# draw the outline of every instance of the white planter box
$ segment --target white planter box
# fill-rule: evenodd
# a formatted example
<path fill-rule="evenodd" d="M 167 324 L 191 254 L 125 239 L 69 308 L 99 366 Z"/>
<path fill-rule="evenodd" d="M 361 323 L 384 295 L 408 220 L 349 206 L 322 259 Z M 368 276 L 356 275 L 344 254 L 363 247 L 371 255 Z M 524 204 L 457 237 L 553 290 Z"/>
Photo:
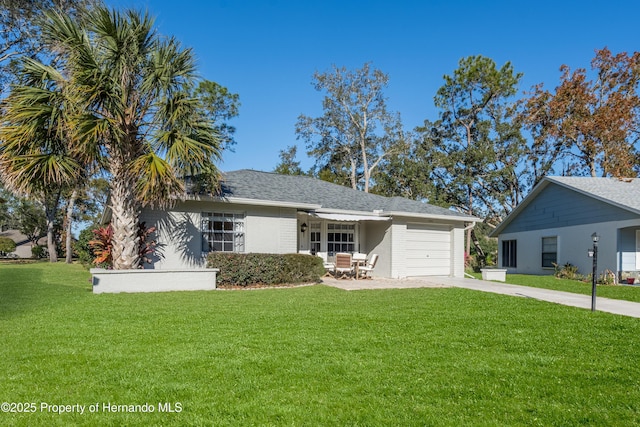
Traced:
<path fill-rule="evenodd" d="M 506 282 L 506 275 L 507 269 L 502 269 L 488 268 L 486 269 L 481 269 L 482 275 L 482 280 L 493 281 L 497 281 Z"/>
<path fill-rule="evenodd" d="M 144 269 L 130 270 L 119 270 L 91 269 L 93 289 L 93 293 L 97 294 L 104 293 L 122 293 L 182 291 L 211 290 L 216 289 L 216 275 L 219 269 L 165 270 Z"/>

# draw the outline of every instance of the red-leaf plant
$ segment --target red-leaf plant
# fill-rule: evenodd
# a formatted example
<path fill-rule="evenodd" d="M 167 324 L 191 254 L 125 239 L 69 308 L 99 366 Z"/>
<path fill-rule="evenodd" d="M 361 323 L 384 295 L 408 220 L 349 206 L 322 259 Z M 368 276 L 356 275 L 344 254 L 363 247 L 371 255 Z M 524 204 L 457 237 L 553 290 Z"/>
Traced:
<path fill-rule="evenodd" d="M 101 227 L 92 231 L 94 232 L 95 239 L 88 242 L 89 245 L 96 257 L 93 261 L 93 264 L 100 267 L 111 268 L 112 264 L 112 251 L 113 243 L 112 245 L 113 230 L 110 224 L 106 227 Z"/>
<path fill-rule="evenodd" d="M 110 224 L 107 227 L 103 227 L 93 230 L 95 236 L 94 240 L 89 241 L 89 244 L 97 258 L 93 259 L 93 264 L 100 267 L 111 268 L 113 264 L 112 253 L 113 242 L 112 244 L 113 230 Z M 156 231 L 156 227 L 151 227 L 147 228 L 144 222 L 138 223 L 137 235 L 139 239 L 138 255 L 140 262 L 139 268 L 143 268 L 142 263 L 151 263 L 152 261 L 149 255 L 154 253 L 157 243 L 155 240 L 148 241 L 150 235 Z"/>
<path fill-rule="evenodd" d="M 138 223 L 138 230 L 137 234 L 139 238 L 139 245 L 138 252 L 140 263 L 139 269 L 144 267 L 141 265 L 145 262 L 151 265 L 152 259 L 147 256 L 153 254 L 156 248 L 157 242 L 154 240 L 148 240 L 150 235 L 156 231 L 156 227 L 152 226 L 152 227 L 147 228 L 145 222 Z"/>

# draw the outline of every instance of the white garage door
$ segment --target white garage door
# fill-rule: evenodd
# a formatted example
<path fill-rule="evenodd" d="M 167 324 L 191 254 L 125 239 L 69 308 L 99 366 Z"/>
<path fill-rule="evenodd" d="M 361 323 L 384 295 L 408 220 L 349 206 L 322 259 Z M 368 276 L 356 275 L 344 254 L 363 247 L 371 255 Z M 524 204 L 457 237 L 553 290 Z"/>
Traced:
<path fill-rule="evenodd" d="M 427 224 L 407 223 L 406 248 L 406 256 L 407 276 L 427 276 L 440 275 L 448 276 L 451 272 L 451 235 L 449 226 Z"/>

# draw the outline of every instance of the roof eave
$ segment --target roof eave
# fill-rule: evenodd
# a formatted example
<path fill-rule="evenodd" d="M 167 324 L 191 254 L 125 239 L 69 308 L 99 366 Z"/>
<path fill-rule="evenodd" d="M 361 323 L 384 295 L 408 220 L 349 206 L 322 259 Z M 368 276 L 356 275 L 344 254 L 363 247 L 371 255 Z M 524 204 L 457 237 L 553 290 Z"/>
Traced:
<path fill-rule="evenodd" d="M 233 197 L 207 196 L 199 195 L 190 195 L 188 200 L 201 201 L 209 201 L 225 203 L 229 203 L 243 205 L 268 206 L 273 207 L 282 207 L 314 210 L 322 207 L 318 204 L 314 204 L 298 202 L 279 201 L 260 199 Z"/>
<path fill-rule="evenodd" d="M 419 213 L 400 211 L 393 211 L 388 214 L 395 216 L 411 217 L 425 219 L 445 220 L 450 221 L 458 221 L 471 222 L 475 223 L 480 222 L 483 220 L 473 216 L 463 215 L 458 215 L 454 213 L 450 215 L 446 214 L 439 214 Z"/>

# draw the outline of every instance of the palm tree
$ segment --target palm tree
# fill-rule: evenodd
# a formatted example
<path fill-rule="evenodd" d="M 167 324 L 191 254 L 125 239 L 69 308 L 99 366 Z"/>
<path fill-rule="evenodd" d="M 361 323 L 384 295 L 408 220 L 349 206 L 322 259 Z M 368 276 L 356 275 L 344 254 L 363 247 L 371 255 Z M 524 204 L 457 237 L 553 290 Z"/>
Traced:
<path fill-rule="evenodd" d="M 74 152 L 70 142 L 68 128 L 66 123 L 67 109 L 62 88 L 66 82 L 63 76 L 54 69 L 29 59 L 24 59 L 21 64 L 18 74 L 21 84 L 15 87 L 3 105 L 3 125 L 0 129 L 0 176 L 7 187 L 17 194 L 22 194 L 38 200 L 44 207 L 47 227 L 47 243 L 50 262 L 57 262 L 57 255 L 55 234 L 56 220 L 62 192 L 77 182 L 82 175 L 82 156 Z"/>
<path fill-rule="evenodd" d="M 111 225 L 113 229 L 113 268 L 129 269 L 138 267 L 138 216 L 143 206 L 166 206 L 184 194 L 183 175 L 198 175 L 206 177 L 212 190 L 219 176 L 214 162 L 219 159 L 221 148 L 211 123 L 199 108 L 197 100 L 192 96 L 196 80 L 194 58 L 191 50 L 182 48 L 174 38 L 162 38 L 154 31 L 152 18 L 130 9 L 122 13 L 100 6 L 89 12 L 80 22 L 60 13 L 50 13 L 42 35 L 50 47 L 61 55 L 61 66 L 68 83 L 63 90 L 69 106 L 68 128 L 73 134 L 70 138 L 73 152 L 81 156 L 82 164 L 94 163 L 110 176 L 110 195 Z"/>

